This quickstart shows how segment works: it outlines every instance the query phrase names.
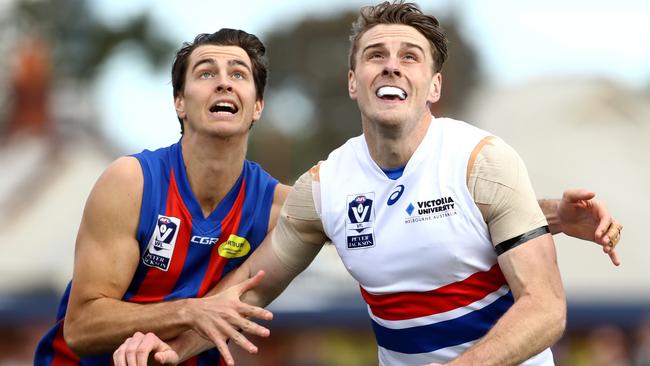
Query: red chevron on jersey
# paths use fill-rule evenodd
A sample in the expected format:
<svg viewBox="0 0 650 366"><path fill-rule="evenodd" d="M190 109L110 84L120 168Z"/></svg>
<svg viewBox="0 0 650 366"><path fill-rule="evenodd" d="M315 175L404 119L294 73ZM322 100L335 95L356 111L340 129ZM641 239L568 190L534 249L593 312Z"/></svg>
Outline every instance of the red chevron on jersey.
<svg viewBox="0 0 650 366"><path fill-rule="evenodd" d="M217 244L218 246L229 240L231 235L235 234L238 231L240 223L246 182L242 181L242 186L238 195L232 208L222 222L222 240ZM210 261L208 265L208 269L199 289L199 297L201 297L221 279L224 266L225 266L229 259L219 255L219 251L215 247L215 250L212 250Z"/></svg>

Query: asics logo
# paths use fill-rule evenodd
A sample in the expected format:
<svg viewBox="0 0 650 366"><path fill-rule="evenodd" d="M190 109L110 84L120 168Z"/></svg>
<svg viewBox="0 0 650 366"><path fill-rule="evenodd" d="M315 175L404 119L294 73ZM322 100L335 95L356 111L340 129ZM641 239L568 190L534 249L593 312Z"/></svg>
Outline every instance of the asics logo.
<svg viewBox="0 0 650 366"><path fill-rule="evenodd" d="M390 206L396 203L404 192L404 185L398 185L388 198L387 204Z"/></svg>

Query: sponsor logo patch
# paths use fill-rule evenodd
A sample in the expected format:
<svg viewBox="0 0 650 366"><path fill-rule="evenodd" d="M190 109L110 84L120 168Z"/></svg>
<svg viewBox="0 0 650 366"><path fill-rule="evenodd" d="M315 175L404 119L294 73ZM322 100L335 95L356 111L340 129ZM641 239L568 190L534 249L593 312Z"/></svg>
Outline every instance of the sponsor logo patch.
<svg viewBox="0 0 650 366"><path fill-rule="evenodd" d="M348 249L357 249L370 247L374 246L374 228L373 230L374 216L373 206L374 200L374 192L351 195L347 195L347 208L346 227L347 245Z"/></svg>
<svg viewBox="0 0 650 366"><path fill-rule="evenodd" d="M409 215L405 219L405 223L407 224L433 220L453 216L458 214L455 202L451 196L448 196L435 199L415 202L415 206L412 202L407 207L405 212Z"/></svg>
<svg viewBox="0 0 650 366"><path fill-rule="evenodd" d="M213 245L217 242L219 238L212 237L208 237L196 235L193 235L190 241L192 242L192 243L204 245Z"/></svg>
<svg viewBox="0 0 650 366"><path fill-rule="evenodd" d="M180 219L175 217L159 215L154 231L151 236L148 245L142 258L143 263L148 266L158 268L164 271L168 270L170 265L174 249L180 226Z"/></svg>
<svg viewBox="0 0 650 366"><path fill-rule="evenodd" d="M218 250L218 254L222 257L229 258L229 259L242 257L250 252L251 248L249 241L245 238L237 236L232 233L226 241L219 245Z"/></svg>

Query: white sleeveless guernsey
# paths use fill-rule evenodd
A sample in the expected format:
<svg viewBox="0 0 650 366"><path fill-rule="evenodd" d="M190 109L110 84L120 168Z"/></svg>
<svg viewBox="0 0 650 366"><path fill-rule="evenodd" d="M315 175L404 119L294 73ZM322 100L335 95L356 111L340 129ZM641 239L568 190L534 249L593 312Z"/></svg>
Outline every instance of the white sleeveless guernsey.
<svg viewBox="0 0 650 366"><path fill-rule="evenodd" d="M379 361L382 366L421 365L432 362L447 362L460 354L483 336L514 302L511 292L499 268L486 223L467 188L466 177L470 154L480 141L490 133L459 121L442 118L433 119L425 137L405 167L402 178L390 180L371 158L363 135L353 138L331 153L320 167L320 212L325 232L334 244L347 269L360 284L362 294L366 302L379 348ZM522 365L553 365L552 352L547 349Z"/></svg>

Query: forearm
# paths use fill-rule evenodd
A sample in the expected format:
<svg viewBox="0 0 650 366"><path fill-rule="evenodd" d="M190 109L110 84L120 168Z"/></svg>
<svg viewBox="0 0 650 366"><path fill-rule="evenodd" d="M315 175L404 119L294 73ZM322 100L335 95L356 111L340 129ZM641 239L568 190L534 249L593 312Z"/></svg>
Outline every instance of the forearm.
<svg viewBox="0 0 650 366"><path fill-rule="evenodd" d="M65 339L69 346L80 356L99 354L113 351L127 338L131 336L137 331L145 333L153 332L163 339L173 338L190 328L191 318L187 310L189 299L151 304L136 304L109 298L103 298L89 301L76 309L70 309L65 319L64 328Z"/></svg>
<svg viewBox="0 0 650 366"><path fill-rule="evenodd" d="M294 278L299 274L311 263L322 246L306 243L287 233L285 219L281 219L281 221L265 243L250 258L242 269L248 276L252 276L262 269L266 274L263 284L244 294L242 300L249 304L262 307L266 306L279 296Z"/></svg>
<svg viewBox="0 0 650 366"><path fill-rule="evenodd" d="M562 232L561 223L558 213L559 200L555 199L539 199L538 203L548 223L549 229L552 235L557 234Z"/></svg>
<svg viewBox="0 0 650 366"><path fill-rule="evenodd" d="M544 299L531 296L524 296L518 299L515 303L483 338L459 357L447 365L451 366L472 365L497 366L518 365L554 344L561 336L564 330L566 318L565 301L560 297L548 298Z"/></svg>
<svg viewBox="0 0 650 366"><path fill-rule="evenodd" d="M187 330L175 338L167 342L177 353L180 358L180 362L183 362L203 352L215 347L213 343L200 336L198 333L192 330Z"/></svg>

